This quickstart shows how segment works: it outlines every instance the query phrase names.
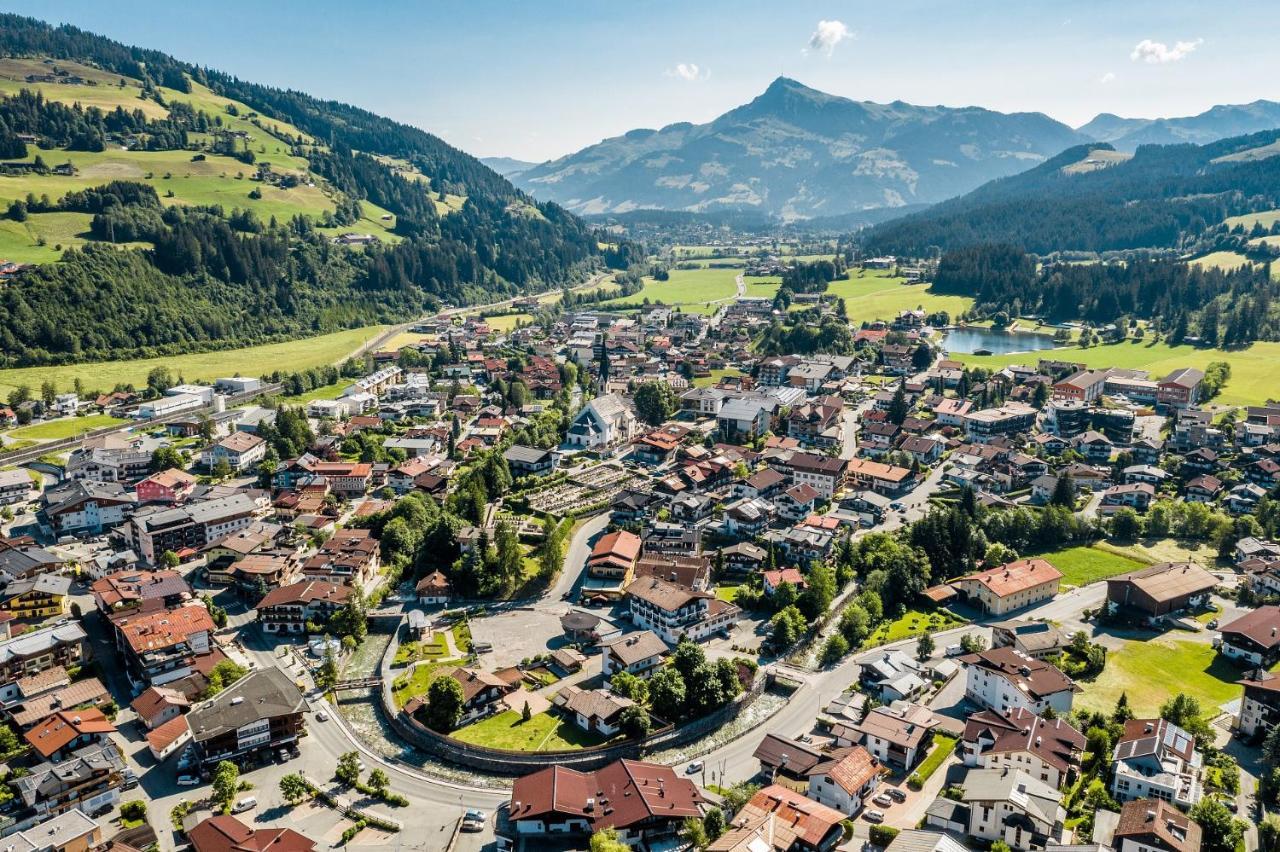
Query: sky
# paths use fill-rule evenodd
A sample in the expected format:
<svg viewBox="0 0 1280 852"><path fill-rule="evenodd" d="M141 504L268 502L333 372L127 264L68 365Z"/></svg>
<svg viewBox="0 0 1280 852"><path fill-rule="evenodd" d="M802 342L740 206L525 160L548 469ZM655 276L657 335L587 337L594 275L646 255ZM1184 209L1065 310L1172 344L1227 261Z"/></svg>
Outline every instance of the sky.
<svg viewBox="0 0 1280 852"><path fill-rule="evenodd" d="M1216 104L1280 98L1280 55L1273 36L1280 28L1280 2L1209 3L1204 0L1075 0L1069 3L1034 0L895 0L891 3L730 0L629 0L497 2L486 0L343 0L220 0L216 3L130 0L27 0L20 5L0 1L0 8L82 28L252 80L345 101L426 129L476 156L507 156L534 161L551 159L638 127L659 127L677 121L704 122L759 95L780 73L827 92L855 99L1042 112L1076 127L1103 111L1134 117L1189 115Z"/></svg>

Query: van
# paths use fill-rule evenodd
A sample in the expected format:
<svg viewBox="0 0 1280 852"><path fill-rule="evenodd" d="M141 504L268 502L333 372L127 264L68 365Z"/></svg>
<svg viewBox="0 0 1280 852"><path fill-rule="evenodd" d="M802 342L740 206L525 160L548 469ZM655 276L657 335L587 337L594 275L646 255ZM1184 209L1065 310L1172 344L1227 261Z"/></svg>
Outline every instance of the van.
<svg viewBox="0 0 1280 852"><path fill-rule="evenodd" d="M947 658L963 655L964 651L962 646L958 644L954 644L946 646L944 653Z"/></svg>
<svg viewBox="0 0 1280 852"><path fill-rule="evenodd" d="M247 796L236 801L232 808L232 813L242 813L254 808L258 805L256 798L252 796Z"/></svg>

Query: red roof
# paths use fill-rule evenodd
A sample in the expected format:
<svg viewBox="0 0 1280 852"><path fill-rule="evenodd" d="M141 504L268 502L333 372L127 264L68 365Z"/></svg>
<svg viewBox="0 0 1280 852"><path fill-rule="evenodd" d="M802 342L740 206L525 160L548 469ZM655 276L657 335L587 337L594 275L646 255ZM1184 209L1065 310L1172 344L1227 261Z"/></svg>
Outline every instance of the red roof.
<svg viewBox="0 0 1280 852"><path fill-rule="evenodd" d="M960 578L956 582L975 582L990 589L992 593L1001 598L1062 578L1062 573L1046 560L1037 558L1020 560Z"/></svg>
<svg viewBox="0 0 1280 852"><path fill-rule="evenodd" d="M512 789L510 817L513 821L565 816L588 820L593 831L610 827L622 829L656 819L681 822L688 817L700 817L702 797L691 780L681 777L671 767L623 759L592 772L582 772L555 765L518 779ZM592 810L587 810L587 799L595 800Z"/></svg>
<svg viewBox="0 0 1280 852"><path fill-rule="evenodd" d="M190 730L186 716L178 715L145 735L149 746L154 752L162 752Z"/></svg>
<svg viewBox="0 0 1280 852"><path fill-rule="evenodd" d="M309 838L289 828L275 828L251 829L232 816L222 815L208 818L191 829L187 836L196 852L297 852L312 852L316 844Z"/></svg>
<svg viewBox="0 0 1280 852"><path fill-rule="evenodd" d="M589 561L616 559L629 563L633 563L638 559L642 543L640 538L631 532L624 530L618 530L601 537L593 548Z"/></svg>
<svg viewBox="0 0 1280 852"><path fill-rule="evenodd" d="M108 734L117 730L101 710L93 707L77 710L61 710L52 714L25 734L27 740L37 752L48 759L79 736L95 734Z"/></svg>

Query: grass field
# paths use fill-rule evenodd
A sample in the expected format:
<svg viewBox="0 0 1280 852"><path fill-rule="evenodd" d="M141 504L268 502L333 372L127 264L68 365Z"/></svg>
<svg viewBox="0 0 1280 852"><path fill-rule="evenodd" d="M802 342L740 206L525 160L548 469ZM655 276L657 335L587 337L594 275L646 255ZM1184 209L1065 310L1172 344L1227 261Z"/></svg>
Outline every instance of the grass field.
<svg viewBox="0 0 1280 852"><path fill-rule="evenodd" d="M510 314L485 318L483 319L492 329L502 332L508 332L514 328L518 322L522 321L528 324L532 319L532 315L525 313Z"/></svg>
<svg viewBox="0 0 1280 852"><path fill-rule="evenodd" d="M1191 261L1191 265L1203 268L1214 268L1226 271L1232 271L1241 267L1250 262L1243 255L1229 251L1217 251Z"/></svg>
<svg viewBox="0 0 1280 852"><path fill-rule="evenodd" d="M59 390L70 390L76 377L81 378L87 390L108 390L118 383L145 386L148 372L157 365L166 367L186 381L206 380L235 375L255 376L278 370L291 372L341 361L367 341L377 336L386 326L367 326L299 340L244 348L137 360L19 368L0 370L0 394L6 394L21 383L38 390L44 381L53 381Z"/></svg>
<svg viewBox="0 0 1280 852"><path fill-rule="evenodd" d="M1280 221L1280 210L1271 210L1231 217L1225 220L1226 226L1233 228L1237 225L1241 225L1247 229L1251 229L1256 224L1260 224L1265 228L1270 228L1275 222Z"/></svg>
<svg viewBox="0 0 1280 852"><path fill-rule="evenodd" d="M958 353L952 357L968 365L997 369L1011 364L1028 363L1033 365L1039 357L1064 359L1082 363L1091 368L1117 367L1149 370L1153 378L1161 378L1181 366L1203 369L1211 362L1225 360L1231 364L1232 375L1226 386L1214 402L1232 405L1263 404L1267 399L1280 396L1275 379L1275 366L1280 360L1280 342L1259 342L1241 350L1227 351L1181 346L1173 347L1164 342L1130 341L1082 349L1075 347L1046 350L1032 354L1018 353L984 356Z"/></svg>
<svg viewBox="0 0 1280 852"><path fill-rule="evenodd" d="M1151 563L1091 546L1081 546L1039 555L1063 573L1062 584L1073 586L1081 586L1142 568Z"/></svg>
<svg viewBox="0 0 1280 852"><path fill-rule="evenodd" d="M920 764L911 777L916 782L914 786L922 786L954 752L958 741L957 738L938 732L933 736L933 745L928 755Z"/></svg>
<svg viewBox="0 0 1280 852"><path fill-rule="evenodd" d="M781 284L781 278L775 277L744 277L745 293L746 297L763 297L772 299L776 294Z"/></svg>
<svg viewBox="0 0 1280 852"><path fill-rule="evenodd" d="M928 311L946 311L954 317L970 308L974 300L967 297L935 294L931 293L927 285L906 285L901 277L893 277L888 270L852 270L850 279L831 282L826 292L832 297L845 299L849 319L856 325L864 321L894 319L901 311L921 307Z"/></svg>
<svg viewBox="0 0 1280 852"><path fill-rule="evenodd" d="M1126 693L1133 711L1139 718L1155 716L1164 702L1181 691L1196 698L1207 715L1216 715L1218 706L1239 697L1241 670L1224 658L1207 642L1180 641L1166 636L1147 640L1126 642L1123 648L1109 652L1105 668L1094 682L1081 684L1085 691L1075 699L1075 709L1097 710L1110 713L1121 693Z"/></svg>
<svg viewBox="0 0 1280 852"><path fill-rule="evenodd" d="M70 417L18 428L7 434L15 440L57 440L72 437L88 431L125 423L130 421L103 414L96 414L80 417Z"/></svg>
<svg viewBox="0 0 1280 852"><path fill-rule="evenodd" d="M1215 547L1205 542L1181 541L1173 539L1146 539L1140 541L1123 543L1108 541L1101 541L1094 544L1093 548L1150 564L1161 562L1193 562L1208 567L1216 566L1218 555Z"/></svg>
<svg viewBox="0 0 1280 852"><path fill-rule="evenodd" d="M337 399L345 389L353 383L349 380L343 379L336 383L315 388L301 395L288 397L289 403L294 404L306 403L315 400L330 400Z"/></svg>
<svg viewBox="0 0 1280 852"><path fill-rule="evenodd" d="M865 649L920 636L925 633L957 627L965 623L948 612L941 610L931 613L911 609L897 619L883 623L874 631L862 645Z"/></svg>
<svg viewBox="0 0 1280 852"><path fill-rule="evenodd" d="M506 711L457 730L451 735L456 739L473 744L516 751L547 751L574 750L602 743L598 736L586 733L571 723L545 713L533 715L528 722L524 722L520 713L513 711Z"/></svg>
<svg viewBox="0 0 1280 852"><path fill-rule="evenodd" d="M646 277L643 289L637 294L603 303L602 307L617 303L636 304L647 298L651 302L661 302L667 305L680 305L685 312L710 314L714 313L717 306L708 303L714 301L728 299L736 295L736 269L696 269L692 270L672 270L668 281L658 281Z"/></svg>
<svg viewBox="0 0 1280 852"><path fill-rule="evenodd" d="M696 387L709 387L715 385L725 376L733 376L746 375L736 368L728 368L730 369L711 370L709 376L695 378L692 384Z"/></svg>

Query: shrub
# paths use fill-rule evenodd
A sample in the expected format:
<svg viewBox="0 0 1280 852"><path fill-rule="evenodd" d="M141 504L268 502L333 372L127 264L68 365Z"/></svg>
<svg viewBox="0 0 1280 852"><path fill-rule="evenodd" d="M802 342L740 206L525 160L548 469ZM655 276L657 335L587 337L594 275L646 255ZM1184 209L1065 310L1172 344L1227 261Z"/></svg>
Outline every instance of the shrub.
<svg viewBox="0 0 1280 852"><path fill-rule="evenodd" d="M882 825L874 825L870 828L869 837L872 844L882 848L888 846L896 837L899 833L899 829L893 827Z"/></svg>
<svg viewBox="0 0 1280 852"><path fill-rule="evenodd" d="M121 817L126 820L133 821L143 820L146 818L147 810L146 802L139 800L134 800L121 804L120 809Z"/></svg>

